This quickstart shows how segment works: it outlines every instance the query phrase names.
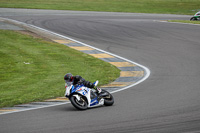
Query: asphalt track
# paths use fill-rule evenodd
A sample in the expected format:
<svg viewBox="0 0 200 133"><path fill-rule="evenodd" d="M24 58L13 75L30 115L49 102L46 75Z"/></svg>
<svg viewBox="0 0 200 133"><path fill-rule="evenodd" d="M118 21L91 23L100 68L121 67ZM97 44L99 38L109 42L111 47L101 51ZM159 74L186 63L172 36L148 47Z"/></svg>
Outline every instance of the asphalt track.
<svg viewBox="0 0 200 133"><path fill-rule="evenodd" d="M0 133L7 133L13 132L20 133L34 133L38 132L43 133L69 133L90 132L94 133L103 132L113 132L120 133L137 132L141 133L146 132L158 133L162 132L171 133L196 133L200 132L200 64L200 40L199 36L200 26L194 25L159 22L162 20L175 19L189 19L191 16L171 15L141 14L123 13L87 12L63 11L8 9L0 9L0 16L13 19L40 27L72 38L101 49L123 57L148 67L151 71L151 75L147 80L136 86L120 92L114 93L115 103L113 107L105 107L90 109L86 111L78 111L70 104L63 105L16 113L0 115Z"/></svg>

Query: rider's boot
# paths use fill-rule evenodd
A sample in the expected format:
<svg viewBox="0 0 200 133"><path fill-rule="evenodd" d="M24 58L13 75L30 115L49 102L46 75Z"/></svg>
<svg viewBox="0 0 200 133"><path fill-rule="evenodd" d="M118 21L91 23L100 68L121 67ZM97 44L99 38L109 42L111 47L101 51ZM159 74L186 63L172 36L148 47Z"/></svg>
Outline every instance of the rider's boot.
<svg viewBox="0 0 200 133"><path fill-rule="evenodd" d="M96 88L99 95L101 92L103 91L99 88Z"/></svg>
<svg viewBox="0 0 200 133"><path fill-rule="evenodd" d="M94 88L97 92L99 94L103 91L99 88L95 86Z"/></svg>

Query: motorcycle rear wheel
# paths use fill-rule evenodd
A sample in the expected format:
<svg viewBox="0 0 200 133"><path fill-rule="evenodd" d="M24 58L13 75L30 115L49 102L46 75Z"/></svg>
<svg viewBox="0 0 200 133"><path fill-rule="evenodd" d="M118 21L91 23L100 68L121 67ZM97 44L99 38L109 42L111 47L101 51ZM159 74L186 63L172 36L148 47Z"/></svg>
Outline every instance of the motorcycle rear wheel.
<svg viewBox="0 0 200 133"><path fill-rule="evenodd" d="M102 93L103 92L109 93L107 94L109 95L103 98L104 100L104 105L107 106L112 106L114 103L114 97L107 91L102 89Z"/></svg>
<svg viewBox="0 0 200 133"><path fill-rule="evenodd" d="M193 17L189 20L192 21L199 20L195 17Z"/></svg>
<svg viewBox="0 0 200 133"><path fill-rule="evenodd" d="M70 98L70 100L73 106L78 109L81 110L86 110L88 106L87 102L86 101L82 96L79 101L75 96L72 95Z"/></svg>

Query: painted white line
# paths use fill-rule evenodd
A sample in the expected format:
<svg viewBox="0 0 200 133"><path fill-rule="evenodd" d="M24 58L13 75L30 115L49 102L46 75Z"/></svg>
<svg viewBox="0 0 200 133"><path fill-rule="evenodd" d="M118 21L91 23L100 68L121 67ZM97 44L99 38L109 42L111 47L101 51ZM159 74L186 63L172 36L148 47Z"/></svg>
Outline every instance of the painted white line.
<svg viewBox="0 0 200 133"><path fill-rule="evenodd" d="M146 80L150 75L150 70L146 67L142 65L135 62L134 62L122 57L111 53L100 49L86 44L81 42L65 36L61 35L57 33L55 33L51 31L35 26L31 25L29 25L29 26L42 30L46 32L49 32L50 33L66 39L79 43L83 45L97 50L108 54L121 59L136 65L144 69L146 73L146 74L143 79L142 79L135 83L126 87L120 89L112 92L113 93L114 93L127 89L136 85Z"/></svg>
<svg viewBox="0 0 200 133"><path fill-rule="evenodd" d="M141 83L147 79L150 75L150 70L146 67L142 65L127 59L117 55L111 53L100 49L86 44L73 39L59 34L45 29L32 25L21 22L15 20L4 18L3 19L7 20L20 24L31 27L37 29L41 30L45 32L47 32L53 35L59 36L59 37L73 41L79 43L83 45L94 49L108 54L116 57L131 63L136 65L144 69L146 73L147 74L143 77L144 78L128 86L112 92L113 93L119 92L120 91L125 90L131 87L138 85L140 83ZM43 107L35 108L33 109L37 109L42 108L55 106L65 104L67 103L61 103L63 104L51 105ZM27 110L23 110L21 111L34 110L32 109L28 109ZM20 111L15 111L12 113L16 112L22 112ZM11 113L13 112L9 112Z"/></svg>
<svg viewBox="0 0 200 133"><path fill-rule="evenodd" d="M153 20L156 22L169 23L179 24L188 25L200 26L200 24L196 24L188 23L174 22L170 22L166 21L162 20L164 21L160 20L162 21L157 20Z"/></svg>
<svg viewBox="0 0 200 133"><path fill-rule="evenodd" d="M8 114L20 112L32 110L40 109L50 107L61 105L67 104L70 103L69 101L67 102L60 103L58 104L48 105L40 107L32 108L19 110L15 111L7 112L0 113L0 115Z"/></svg>

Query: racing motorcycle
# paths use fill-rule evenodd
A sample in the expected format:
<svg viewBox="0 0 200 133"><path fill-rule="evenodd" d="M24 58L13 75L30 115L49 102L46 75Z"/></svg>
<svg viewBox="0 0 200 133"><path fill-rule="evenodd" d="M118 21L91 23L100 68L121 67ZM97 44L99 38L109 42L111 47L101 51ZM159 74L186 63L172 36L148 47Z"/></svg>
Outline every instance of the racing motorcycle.
<svg viewBox="0 0 200 133"><path fill-rule="evenodd" d="M103 89L102 90L102 91L99 95L96 90L86 87L85 86L81 84L82 85L75 85L75 86L71 83L67 83L66 91L65 93L65 97L66 97L70 100L72 105L76 108L80 110L87 110L85 109L90 108L104 105L107 106L112 106L114 103L114 99L112 95L107 91ZM93 83L96 87L98 85L98 81L97 81Z"/></svg>
<svg viewBox="0 0 200 133"><path fill-rule="evenodd" d="M197 12L191 19L190 17L190 21L199 20L200 20L200 12Z"/></svg>

